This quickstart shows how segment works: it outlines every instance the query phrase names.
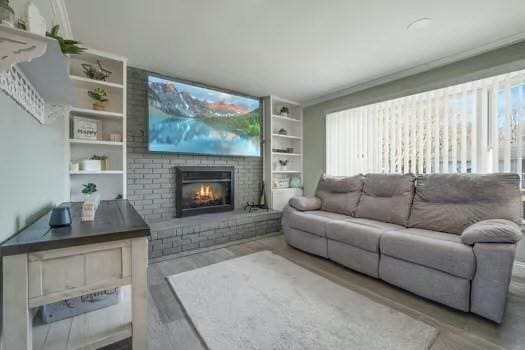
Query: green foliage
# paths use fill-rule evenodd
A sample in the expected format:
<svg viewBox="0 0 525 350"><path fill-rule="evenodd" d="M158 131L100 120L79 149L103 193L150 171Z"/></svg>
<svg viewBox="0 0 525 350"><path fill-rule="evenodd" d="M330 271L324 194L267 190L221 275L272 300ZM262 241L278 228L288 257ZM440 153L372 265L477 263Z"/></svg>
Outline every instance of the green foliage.
<svg viewBox="0 0 525 350"><path fill-rule="evenodd" d="M62 38L59 34L59 30L60 26L58 25L54 25L49 32L46 32L46 36L55 39L59 42L60 47L63 54L79 54L87 49L79 46L80 42L74 40L66 39Z"/></svg>
<svg viewBox="0 0 525 350"><path fill-rule="evenodd" d="M108 158L107 156L103 155L94 155L90 157L90 160L107 160Z"/></svg>
<svg viewBox="0 0 525 350"><path fill-rule="evenodd" d="M108 101L107 94L107 93L104 89L100 88L96 88L92 90L89 90L88 93L89 97L90 97L96 101L101 102L103 103Z"/></svg>
<svg viewBox="0 0 525 350"><path fill-rule="evenodd" d="M258 111L254 111L242 116L204 117L203 119L207 124L215 126L224 126L231 130L251 137L255 137L261 135L261 120L260 115Z"/></svg>
<svg viewBox="0 0 525 350"><path fill-rule="evenodd" d="M87 183L89 184L83 184L83 188L84 187L81 192L86 195L90 195L96 192L97 191L96 184L92 183Z"/></svg>
<svg viewBox="0 0 525 350"><path fill-rule="evenodd" d="M82 63L81 65L84 73L88 78L100 81L106 81L108 77L112 74L112 72L102 67L102 66L99 60L97 60L97 67L93 65L86 63Z"/></svg>

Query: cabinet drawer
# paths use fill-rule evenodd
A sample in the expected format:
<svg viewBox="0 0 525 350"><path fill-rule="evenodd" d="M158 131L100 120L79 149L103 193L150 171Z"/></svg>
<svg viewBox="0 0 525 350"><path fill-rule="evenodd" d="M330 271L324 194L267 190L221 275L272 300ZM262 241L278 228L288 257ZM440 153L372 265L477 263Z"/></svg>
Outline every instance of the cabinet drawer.
<svg viewBox="0 0 525 350"><path fill-rule="evenodd" d="M119 241L109 243L88 245L79 247L67 248L29 254L28 258L29 296L32 306L44 304L58 298L57 300L65 296L70 297L81 295L103 288L105 284L111 285L124 284L129 280L131 268L130 247L130 241Z"/></svg>

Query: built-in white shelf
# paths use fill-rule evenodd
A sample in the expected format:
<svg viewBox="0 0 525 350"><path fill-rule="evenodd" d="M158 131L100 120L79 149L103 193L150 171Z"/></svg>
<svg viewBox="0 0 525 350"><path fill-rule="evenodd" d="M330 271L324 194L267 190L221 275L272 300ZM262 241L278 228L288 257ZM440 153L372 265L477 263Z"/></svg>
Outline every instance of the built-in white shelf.
<svg viewBox="0 0 525 350"><path fill-rule="evenodd" d="M81 171L75 172L71 171L70 174L71 175L119 175L123 174L123 171L121 170L107 170L103 171Z"/></svg>
<svg viewBox="0 0 525 350"><path fill-rule="evenodd" d="M302 184L303 178L303 113L302 108L298 103L274 96L269 96L264 98L264 123L265 137L264 152L265 156L264 169L264 178L266 185L267 197L269 205L272 209L278 210L282 210L292 196L302 195L302 188L290 188L292 181L300 180ZM284 106L289 110L286 116L279 114ZM284 168L279 161L284 159L288 161ZM277 133L282 129L286 130L286 135ZM287 153L273 151L274 149L281 150L287 150ZM290 169L288 170L276 170L278 169Z"/></svg>
<svg viewBox="0 0 525 350"><path fill-rule="evenodd" d="M273 133L272 135L273 137L277 137L291 139L298 140L302 140L302 137L294 136L290 135L286 135L278 134Z"/></svg>
<svg viewBox="0 0 525 350"><path fill-rule="evenodd" d="M89 49L77 55L71 55L68 76L72 82L72 89L76 100L65 123L66 131L65 141L67 154L65 170L67 201L77 201L82 200L81 187L87 183L95 183L102 200L121 198L126 198L127 185L126 172L127 157L126 152L126 132L127 128L126 105L127 59L113 54ZM98 140L75 139L73 131L73 118L77 116L94 119L98 126ZM83 160L89 159L94 156L103 156L107 158L110 170L98 171L70 171L72 163L79 163ZM106 90L108 94L108 101L105 110L96 110L92 108L93 102L89 97L87 92L97 87ZM106 82L88 78L83 74L86 63L96 67L100 65L111 73ZM120 134L122 142L109 141L111 134Z"/></svg>
<svg viewBox="0 0 525 350"><path fill-rule="evenodd" d="M272 115L272 118L279 119L277 120L282 120L291 122L295 122L299 123L302 121L294 118L278 115Z"/></svg>
<svg viewBox="0 0 525 350"><path fill-rule="evenodd" d="M286 156L299 157L303 155L299 153L292 153L276 152L272 152L272 155L277 156Z"/></svg>
<svg viewBox="0 0 525 350"><path fill-rule="evenodd" d="M85 77L83 77L75 75L70 75L70 77L74 84L82 88L89 89L97 87L101 87L119 89L123 89L123 85L111 82L105 81L96 80Z"/></svg>
<svg viewBox="0 0 525 350"><path fill-rule="evenodd" d="M125 144L122 142L105 141L101 140L92 140L74 139L70 139L69 142L73 144L84 144L97 145L112 146L116 146L121 147Z"/></svg>
<svg viewBox="0 0 525 350"><path fill-rule="evenodd" d="M76 107L71 109L71 113L75 115L82 116L92 117L109 118L123 118L123 113L113 112L109 111L93 110L95 109L81 108Z"/></svg>

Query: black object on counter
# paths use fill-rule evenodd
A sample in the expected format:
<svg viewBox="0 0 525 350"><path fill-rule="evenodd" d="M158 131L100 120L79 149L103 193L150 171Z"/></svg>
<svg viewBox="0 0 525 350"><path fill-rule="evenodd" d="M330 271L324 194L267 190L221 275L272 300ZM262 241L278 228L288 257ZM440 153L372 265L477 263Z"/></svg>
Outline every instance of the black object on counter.
<svg viewBox="0 0 525 350"><path fill-rule="evenodd" d="M61 227L70 226L72 221L71 216L71 212L69 207L59 207L52 209L49 221L49 226L54 228L57 227Z"/></svg>

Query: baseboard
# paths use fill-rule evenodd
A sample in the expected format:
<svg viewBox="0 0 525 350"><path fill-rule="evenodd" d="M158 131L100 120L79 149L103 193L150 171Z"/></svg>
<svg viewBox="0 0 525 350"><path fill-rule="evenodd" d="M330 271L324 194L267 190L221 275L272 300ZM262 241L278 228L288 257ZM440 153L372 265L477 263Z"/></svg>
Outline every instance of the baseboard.
<svg viewBox="0 0 525 350"><path fill-rule="evenodd" d="M525 262L516 261L514 264L513 272L513 276L525 279Z"/></svg>

